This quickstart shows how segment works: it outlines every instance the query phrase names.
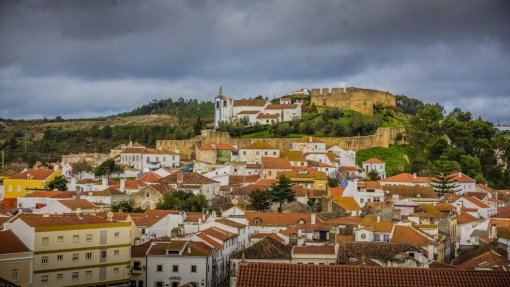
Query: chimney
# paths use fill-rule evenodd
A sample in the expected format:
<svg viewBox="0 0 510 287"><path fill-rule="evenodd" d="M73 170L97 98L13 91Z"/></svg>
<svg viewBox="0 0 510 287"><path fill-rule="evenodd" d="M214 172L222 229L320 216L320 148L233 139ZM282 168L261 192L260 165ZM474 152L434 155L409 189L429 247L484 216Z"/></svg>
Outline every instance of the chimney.
<svg viewBox="0 0 510 287"><path fill-rule="evenodd" d="M416 179L417 178L417 174L415 173L413 173L413 178Z"/></svg>
<svg viewBox="0 0 510 287"><path fill-rule="evenodd" d="M428 258L429 262L432 262L434 259L434 245L432 244L428 244L427 247L428 254Z"/></svg>
<svg viewBox="0 0 510 287"><path fill-rule="evenodd" d="M184 176L182 172L178 172L176 176L177 178L177 184L182 184L183 182L183 178Z"/></svg>
<svg viewBox="0 0 510 287"><path fill-rule="evenodd" d="M48 218L49 216L49 211L46 206L45 208L44 206L45 209L43 213L43 217Z"/></svg>
<svg viewBox="0 0 510 287"><path fill-rule="evenodd" d="M380 222L380 218L381 219L379 215L376 217L376 221L379 222Z"/></svg>
<svg viewBox="0 0 510 287"><path fill-rule="evenodd" d="M129 147L132 147L133 146L132 141L129 141Z"/></svg>
<svg viewBox="0 0 510 287"><path fill-rule="evenodd" d="M312 143L313 141L313 137L311 136L309 136L309 142Z"/></svg>
<svg viewBox="0 0 510 287"><path fill-rule="evenodd" d="M242 256L242 262L245 262L245 246L243 243L241 252ZM509 256L510 258L510 255Z"/></svg>
<svg viewBox="0 0 510 287"><path fill-rule="evenodd" d="M108 178L104 177L102 179L102 186L106 188L107 186L108 188Z"/></svg>
<svg viewBox="0 0 510 287"><path fill-rule="evenodd" d="M188 244L187 252L190 254L191 254L191 246Z"/></svg>
<svg viewBox="0 0 510 287"><path fill-rule="evenodd" d="M315 224L316 222L316 214L315 213L311 213L311 224Z"/></svg>
<svg viewBox="0 0 510 287"><path fill-rule="evenodd" d="M53 169L54 167L54 171L58 171L59 169L59 165L58 164L54 164Z"/></svg>
<svg viewBox="0 0 510 287"><path fill-rule="evenodd" d="M31 175L29 174L27 174L27 180L30 180L31 179Z"/></svg>
<svg viewBox="0 0 510 287"><path fill-rule="evenodd" d="M81 192L80 191L76 191L75 195L75 199L78 200L79 200L81 196Z"/></svg>
<svg viewBox="0 0 510 287"><path fill-rule="evenodd" d="M125 188L126 180L127 179L123 178L121 179L120 180L120 186L119 190L122 192L125 192Z"/></svg>
<svg viewBox="0 0 510 287"><path fill-rule="evenodd" d="M496 239L497 237L497 226L496 224L492 224L491 227L489 237L492 239Z"/></svg>
<svg viewBox="0 0 510 287"><path fill-rule="evenodd" d="M458 177L462 177L462 174L459 170L458 175Z"/></svg>

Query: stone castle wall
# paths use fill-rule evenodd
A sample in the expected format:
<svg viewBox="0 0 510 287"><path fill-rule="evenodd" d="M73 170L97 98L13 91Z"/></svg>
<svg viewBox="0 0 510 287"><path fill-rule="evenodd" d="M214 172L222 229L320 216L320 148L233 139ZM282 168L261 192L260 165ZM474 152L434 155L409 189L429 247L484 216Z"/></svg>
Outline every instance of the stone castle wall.
<svg viewBox="0 0 510 287"><path fill-rule="evenodd" d="M373 108L374 104L379 104L385 106L396 106L396 100L394 95L388 92L384 92L376 90L350 87L345 89L343 88L323 88L322 90L317 88L311 90L311 103L314 103L317 108L320 109L324 107L337 107L341 109L348 109L360 112L367 115L373 115Z"/></svg>
<svg viewBox="0 0 510 287"><path fill-rule="evenodd" d="M201 135L188 140L157 140L156 145L157 149L175 150L176 149L180 150L182 160L191 160L194 156L195 147L205 143L226 143L236 145L240 148L248 145L253 142L260 140L264 141L282 150L286 150L290 149L292 142L296 140L295 138L261 138L245 139L231 138L227 132L222 132L210 130L204 130ZM374 135L349 137L315 137L325 142L328 146L332 146L336 145L342 148L357 151L374 147L388 147L390 144L401 143L396 141L397 133L405 134L405 127L394 127L392 128L378 128Z"/></svg>

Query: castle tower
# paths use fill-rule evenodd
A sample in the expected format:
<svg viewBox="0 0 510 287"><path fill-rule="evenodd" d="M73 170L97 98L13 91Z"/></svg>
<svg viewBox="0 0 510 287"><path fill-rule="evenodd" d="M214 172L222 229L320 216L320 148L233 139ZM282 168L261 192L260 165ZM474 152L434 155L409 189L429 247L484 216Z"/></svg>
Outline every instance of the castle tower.
<svg viewBox="0 0 510 287"><path fill-rule="evenodd" d="M230 97L224 96L222 86L220 86L218 94L215 98L215 104L214 125L214 129L217 129L219 127L219 123L222 121L230 122L232 119L233 104L233 100Z"/></svg>

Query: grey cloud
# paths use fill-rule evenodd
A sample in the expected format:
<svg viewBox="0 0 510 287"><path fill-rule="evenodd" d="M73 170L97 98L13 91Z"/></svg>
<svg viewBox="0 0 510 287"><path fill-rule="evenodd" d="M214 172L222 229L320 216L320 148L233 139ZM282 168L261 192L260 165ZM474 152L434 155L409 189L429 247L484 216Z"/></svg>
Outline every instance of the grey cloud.
<svg viewBox="0 0 510 287"><path fill-rule="evenodd" d="M211 99L221 84L237 98L262 94L273 96L298 88L345 85L382 89L450 106L459 106L491 120L502 119L510 123L510 111L506 103L510 93L506 77L510 74L509 53L510 2L473 0L455 1L415 1L401 0L379 1L296 1L284 0L262 1L6 1L0 2L0 72L0 100L9 104L9 109L0 107L0 117L71 116L97 115L128 110L153 98L172 97L195 97L201 99Z"/></svg>

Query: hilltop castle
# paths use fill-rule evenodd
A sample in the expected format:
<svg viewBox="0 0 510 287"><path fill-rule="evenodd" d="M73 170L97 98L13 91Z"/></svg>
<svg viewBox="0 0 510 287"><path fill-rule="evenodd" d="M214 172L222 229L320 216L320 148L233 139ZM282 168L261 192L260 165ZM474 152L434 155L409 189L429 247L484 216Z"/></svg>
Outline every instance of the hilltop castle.
<svg viewBox="0 0 510 287"><path fill-rule="evenodd" d="M376 90L351 87L348 88L331 88L333 89L325 88L321 89L317 88L311 90L311 103L314 103L319 110L323 107L337 107L346 110L353 110L371 116L373 115L373 105L379 104L377 105L396 107L396 100L394 95L388 92L384 92Z"/></svg>

